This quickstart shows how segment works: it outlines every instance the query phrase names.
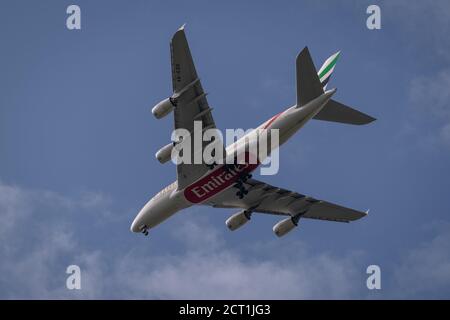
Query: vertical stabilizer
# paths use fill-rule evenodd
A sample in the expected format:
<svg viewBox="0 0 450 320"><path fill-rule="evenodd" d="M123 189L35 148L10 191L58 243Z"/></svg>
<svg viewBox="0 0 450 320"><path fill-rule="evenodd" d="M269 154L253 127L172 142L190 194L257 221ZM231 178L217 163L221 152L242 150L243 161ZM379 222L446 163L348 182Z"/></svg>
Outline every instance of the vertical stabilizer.
<svg viewBox="0 0 450 320"><path fill-rule="evenodd" d="M315 67L308 49L306 46L299 54L297 57L296 64L297 92L297 107L301 107L324 93L323 87L321 83Z"/></svg>
<svg viewBox="0 0 450 320"><path fill-rule="evenodd" d="M324 89L325 90L333 72L338 59L340 55L340 51L338 51L338 52L334 54L327 59L319 70L318 75Z"/></svg>

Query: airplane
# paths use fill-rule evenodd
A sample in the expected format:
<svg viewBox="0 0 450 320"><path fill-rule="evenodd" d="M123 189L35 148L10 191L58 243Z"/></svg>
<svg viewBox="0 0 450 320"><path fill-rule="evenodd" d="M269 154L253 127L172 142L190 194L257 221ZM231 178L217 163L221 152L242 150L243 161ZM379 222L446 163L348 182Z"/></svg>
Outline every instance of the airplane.
<svg viewBox="0 0 450 320"><path fill-rule="evenodd" d="M204 162L195 164L180 163L176 166L177 180L163 189L147 202L134 219L129 230L148 236L148 230L155 227L174 214L193 205L203 205L219 208L240 209L228 218L225 223L232 232L249 222L253 213L262 213L283 216L284 218L273 226L273 231L277 237L282 237L298 226L300 218L315 219L342 222L350 222L366 216L369 212L359 211L269 184L252 178L251 172L255 170L260 163L229 164L211 165ZM358 125L368 124L376 119L332 99L336 89L325 90L341 52L331 55L317 72L307 46L297 55L296 64L297 100L295 105L272 117L257 128L278 129L280 147L311 119ZM197 74L186 37L184 25L175 32L170 42L173 94L156 105L151 111L158 120L173 112L175 129L182 128L193 134L194 121L202 121L204 128L216 128L210 107ZM172 142L159 150L155 155L159 162L166 163L172 158L172 151L176 142ZM235 149L237 141L226 147L222 145L225 157ZM205 148L206 142L200 147Z"/></svg>

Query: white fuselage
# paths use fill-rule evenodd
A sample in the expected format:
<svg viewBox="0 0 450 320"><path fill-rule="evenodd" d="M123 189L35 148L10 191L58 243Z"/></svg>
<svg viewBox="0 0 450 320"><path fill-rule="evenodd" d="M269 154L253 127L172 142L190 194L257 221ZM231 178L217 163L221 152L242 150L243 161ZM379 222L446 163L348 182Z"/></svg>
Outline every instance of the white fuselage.
<svg viewBox="0 0 450 320"><path fill-rule="evenodd" d="M193 202L188 200L185 191L195 184L200 180L205 181L215 171L220 169L214 168L209 171L202 177L192 184L181 190L178 189L177 181L164 188L149 201L145 205L138 214L134 220L130 228L132 232L141 232L156 226L177 212L194 204L201 204L201 202ZM335 89L326 92L302 107L293 106L278 114L262 124L256 129L279 129L279 145L283 144L321 110L326 104L334 93ZM237 149L239 154L239 146L241 140L252 134L249 132L242 138L226 148L227 155ZM233 186L233 182L224 188L219 191L221 192ZM270 146L266 156L269 156L271 151ZM252 166L251 170L255 170L257 166ZM212 193L211 196L217 195L217 193ZM261 163L265 159L259 159Z"/></svg>

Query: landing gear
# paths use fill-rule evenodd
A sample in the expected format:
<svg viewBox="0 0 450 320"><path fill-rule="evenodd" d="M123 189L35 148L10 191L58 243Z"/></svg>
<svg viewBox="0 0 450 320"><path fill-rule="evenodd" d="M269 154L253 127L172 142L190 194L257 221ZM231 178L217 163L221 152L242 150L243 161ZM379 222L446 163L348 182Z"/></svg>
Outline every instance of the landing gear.
<svg viewBox="0 0 450 320"><path fill-rule="evenodd" d="M246 174L242 179L243 182L245 183L247 180L252 178L252 174Z"/></svg>
<svg viewBox="0 0 450 320"><path fill-rule="evenodd" d="M243 199L244 195L248 194L248 190L247 190L244 188L240 189L237 193L236 191L236 195L240 198L238 199Z"/></svg>
<svg viewBox="0 0 450 320"><path fill-rule="evenodd" d="M239 191L235 193L237 194L235 195L239 197L239 199L243 199L243 198L247 193L248 195L248 190L246 190L243 184L249 179L253 176L250 174L246 174L241 177L239 177L239 178L234 186L235 187L239 189Z"/></svg>
<svg viewBox="0 0 450 320"><path fill-rule="evenodd" d="M141 229L141 232L146 236L148 236L148 228L145 224Z"/></svg>

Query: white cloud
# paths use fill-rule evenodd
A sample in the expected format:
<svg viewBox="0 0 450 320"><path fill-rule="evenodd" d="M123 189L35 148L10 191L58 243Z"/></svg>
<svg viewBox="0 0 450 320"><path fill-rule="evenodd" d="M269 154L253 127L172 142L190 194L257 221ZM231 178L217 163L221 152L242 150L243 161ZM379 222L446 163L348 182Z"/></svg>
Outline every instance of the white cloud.
<svg viewBox="0 0 450 320"><path fill-rule="evenodd" d="M395 271L395 281L397 282L396 295L405 298L417 297L421 298L432 297L441 297L450 298L450 225L445 223L438 228L434 228L436 235L430 240L424 242L417 247L409 251L402 259Z"/></svg>
<svg viewBox="0 0 450 320"><path fill-rule="evenodd" d="M441 129L441 137L444 142L445 143L450 146L450 123L448 123L443 127Z"/></svg>
<svg viewBox="0 0 450 320"><path fill-rule="evenodd" d="M418 109L419 108L422 112L430 114L436 117L441 118L445 121L450 121L450 70L442 70L438 73L430 77L423 76L415 78L411 81L410 94L410 99Z"/></svg>
<svg viewBox="0 0 450 320"><path fill-rule="evenodd" d="M9 219L8 226L1 229L0 264L0 298L58 298L89 298L226 299L309 299L323 298L336 299L372 297L365 286L366 254L349 250L346 254L337 256L327 252L311 252L307 243L298 242L294 243L277 239L267 242L253 241L235 248L225 241L222 231L211 225L208 219L195 212L185 212L185 218L167 234L167 240L179 246L177 253L162 251L154 252L155 245L150 237L148 244L122 249L111 246L100 251L97 245L80 241L80 235L96 232L98 224L76 225L73 217L86 207L78 197L72 198L47 191L26 190L0 183L0 220ZM450 228L440 228L432 240L408 251L403 258L395 262L391 270L382 269L383 274L394 273L395 277L391 277L399 289L381 292L381 296L410 297L424 297L441 292L445 294L450 286ZM67 290L65 286L66 277L65 270L70 263L81 266L82 280L82 290ZM98 208L89 201L92 219L96 219ZM100 209L105 204L100 200ZM382 285L387 289L393 285Z"/></svg>
<svg viewBox="0 0 450 320"><path fill-rule="evenodd" d="M389 22L382 27L387 32L400 32L398 41L400 41L399 45L406 46L414 59L414 69L408 70L417 73L411 80L409 86L409 103L411 107L410 111L405 119L408 125L412 126L414 130L409 132L408 139L416 139L420 148L431 150L444 146L450 146L450 143L443 132L444 128L450 125L450 75L450 70L447 66L450 61L450 43L447 38L450 31L450 2L446 0L436 0L431 2L421 1L397 0L395 1L384 1L380 4L382 11L383 19ZM403 136L404 132L398 135Z"/></svg>
<svg viewBox="0 0 450 320"><path fill-rule="evenodd" d="M65 288L65 268L74 261L84 265L88 278L90 262L95 251L81 249L74 235L74 218L87 207L94 213L101 213L102 206L95 206L92 201L84 201L85 197L77 198L70 198L51 191L43 190L29 190L5 184L0 182L0 241L0 298L56 298L73 297L74 295ZM92 290L84 290L77 296L84 297L93 297Z"/></svg>
<svg viewBox="0 0 450 320"><path fill-rule="evenodd" d="M15 224L22 220L24 216L28 215L29 210L28 203L27 205L26 197L20 189L14 186L5 185L0 182L0 217L1 221L0 228L0 240L3 240L11 231ZM1 241L1 245L3 246L5 242Z"/></svg>
<svg viewBox="0 0 450 320"><path fill-rule="evenodd" d="M432 146L442 143L450 147L450 89L450 70L443 70L435 75L429 76L421 76L417 77L411 81L409 96L411 105L413 106L417 116L416 122L424 123L428 122L430 126L437 129L421 130L419 143Z"/></svg>
<svg viewBox="0 0 450 320"><path fill-rule="evenodd" d="M400 27L404 34L405 45L415 50L420 49L427 53L430 57L439 58L450 59L450 54L448 50L449 45L447 36L450 29L450 2L447 0L435 0L431 2L416 0L417 1L405 0L387 0L380 3L383 19L386 19ZM387 30L386 25L382 29Z"/></svg>
<svg viewBox="0 0 450 320"><path fill-rule="evenodd" d="M217 239L217 231L208 224L200 222L194 229L201 232L188 232L183 237L190 248L180 255L158 257L144 256L138 259L135 254L129 255L120 261L115 276L127 290L130 297L137 298L196 299L267 299L344 298L357 297L360 289L362 271L357 269L355 261L356 255L339 258L325 253L315 255L310 253L300 245L292 244L288 250L284 250L282 242L265 244L261 244L248 250L233 250ZM250 253L261 250L275 250L263 257L257 258ZM181 229L191 229L196 222L187 222ZM214 238L212 246L208 240Z"/></svg>
<svg viewBox="0 0 450 320"><path fill-rule="evenodd" d="M0 281L2 289L0 298L167 298L214 298L347 298L356 295L354 283L359 280L359 273L354 264L354 257L337 258L329 254L312 255L301 245L295 245L284 251L280 242L256 245L247 250L237 250L227 247L222 234L205 219L192 214L167 235L181 246L181 252L175 255L157 254L130 249L129 253L123 254L112 248L107 252L84 246L77 240L80 232L72 218L87 207L95 213L99 209L94 205L97 201L80 202L83 197L73 199L48 191L26 190L1 184L0 215L2 221L9 219L8 228L2 231L3 240L0 252ZM65 268L70 264L79 264L82 270L82 291L70 291L65 288ZM262 254L268 247L283 255L289 254L288 258L274 259L274 255L264 258L251 258L255 250ZM95 224L83 227L83 232L95 232ZM100 208L104 206L104 201L99 201ZM98 215L92 214L93 220Z"/></svg>

